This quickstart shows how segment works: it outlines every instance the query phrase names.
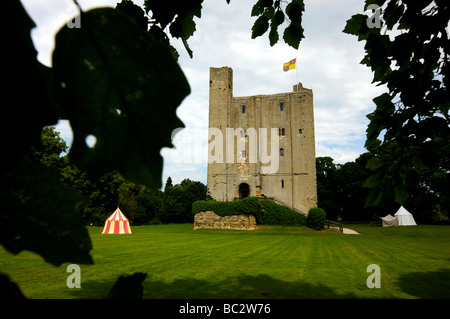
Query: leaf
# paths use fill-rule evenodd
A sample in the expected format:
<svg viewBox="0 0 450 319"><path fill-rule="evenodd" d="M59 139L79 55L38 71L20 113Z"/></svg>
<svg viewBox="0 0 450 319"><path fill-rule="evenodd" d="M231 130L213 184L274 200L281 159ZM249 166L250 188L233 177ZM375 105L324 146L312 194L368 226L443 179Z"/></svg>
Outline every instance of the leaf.
<svg viewBox="0 0 450 319"><path fill-rule="evenodd" d="M378 194L376 198L373 203L373 206L377 206L382 203L383 199L384 195L385 196L383 191L381 190L377 192L379 193Z"/></svg>
<svg viewBox="0 0 450 319"><path fill-rule="evenodd" d="M379 173L375 173L377 174L373 174L368 177L363 186L364 187L369 188L373 188L377 186L381 183L381 178Z"/></svg>
<svg viewBox="0 0 450 319"><path fill-rule="evenodd" d="M285 18L284 13L283 14L282 10L277 10L275 14L273 19L272 20L272 24L276 26L278 26L282 24L284 22Z"/></svg>
<svg viewBox="0 0 450 319"><path fill-rule="evenodd" d="M378 169L384 165L384 163L380 158L376 157L373 157L367 162L366 167L366 168L371 170L374 171L378 170Z"/></svg>
<svg viewBox="0 0 450 319"><path fill-rule="evenodd" d="M262 0L258 0L254 5L252 8L251 14L252 18L253 16L257 16L261 15L264 11L264 6L262 2Z"/></svg>
<svg viewBox="0 0 450 319"><path fill-rule="evenodd" d="M301 39L304 38L303 32L303 28L292 24L286 28L283 35L283 38L285 42L286 43L292 47L296 49L298 49Z"/></svg>
<svg viewBox="0 0 450 319"><path fill-rule="evenodd" d="M0 243L10 252L16 254L23 250L32 251L40 255L48 262L56 266L66 262L90 264L94 262L89 254L92 247L89 235L85 227L84 222L79 212L82 202L82 197L75 191L60 181L57 172L40 164L32 163L22 160L15 169L0 177L0 196L2 200L0 208L0 220L2 227L0 234Z"/></svg>
<svg viewBox="0 0 450 319"><path fill-rule="evenodd" d="M279 39L279 35L276 26L272 25L271 28L269 35L270 44L271 46L275 45L278 41Z"/></svg>
<svg viewBox="0 0 450 319"><path fill-rule="evenodd" d="M183 35L184 35L186 39L193 35L196 30L196 25L192 17L185 17L181 18L177 17L178 18L174 21L176 22L178 20L181 25L183 31Z"/></svg>
<svg viewBox="0 0 450 319"><path fill-rule="evenodd" d="M130 18L110 8L100 8L84 13L81 18L82 27L78 29L63 28L57 33L53 58L55 92L66 113L72 127L74 138L69 155L71 160L82 169L86 169L92 178L96 179L113 170L117 170L129 181L157 188L161 187L162 159L160 153L161 147L171 147L171 134L174 129L184 125L176 116L176 108L191 91L182 71L174 59L168 47L137 26ZM96 136L96 144L92 149L87 146L85 140L88 135Z"/></svg>
<svg viewBox="0 0 450 319"><path fill-rule="evenodd" d="M347 19L346 25L343 31L345 33L354 35L359 36L361 27L366 24L368 17L369 16L361 14L357 14L352 16L348 21Z"/></svg>
<svg viewBox="0 0 450 319"><path fill-rule="evenodd" d="M254 39L259 36L263 35L268 29L269 26L268 19L265 15L261 15L255 22L252 28L252 34L251 38Z"/></svg>
<svg viewBox="0 0 450 319"><path fill-rule="evenodd" d="M139 6L135 4L131 1L122 1L116 5L116 10L131 17L136 23L137 24L145 30L147 31L149 22L147 16L146 18L145 13L143 9Z"/></svg>
<svg viewBox="0 0 450 319"><path fill-rule="evenodd" d="M397 1L390 1L387 6L385 10L384 9L383 18L388 28L388 29L392 30L392 29L396 23L397 24L400 18L404 12L404 5L402 4L397 5Z"/></svg>
<svg viewBox="0 0 450 319"><path fill-rule="evenodd" d="M376 206L382 202L383 198L383 191L379 191L378 189L372 189L369 193L369 194L366 200L364 208L367 208Z"/></svg>
<svg viewBox="0 0 450 319"><path fill-rule="evenodd" d="M184 46L188 53L191 58L193 57L193 53L189 46L187 42L187 40L190 36L194 34L195 30L196 30L195 23L193 20L193 17L177 17L173 23L171 24L169 29L172 36L176 37L177 38L181 38Z"/></svg>
<svg viewBox="0 0 450 319"><path fill-rule="evenodd" d="M273 5L273 0L262 0L262 5L265 7L272 7Z"/></svg>
<svg viewBox="0 0 450 319"><path fill-rule="evenodd" d="M165 28L168 24L172 22L177 13L177 6L175 3L171 3L168 6L168 1L152 0L145 0L144 7L147 12L150 16L150 10L151 12L151 18L161 25L161 28Z"/></svg>
<svg viewBox="0 0 450 319"><path fill-rule="evenodd" d="M404 203L408 196L408 192L405 184L401 184L395 187L395 200L397 203L402 204Z"/></svg>
<svg viewBox="0 0 450 319"><path fill-rule="evenodd" d="M366 49L369 57L370 57L370 65L374 73L374 77L373 82L382 81L384 76L387 74L391 63L391 61L389 57L390 55L392 44L389 39L389 36L386 35L374 34L369 39L366 45Z"/></svg>
<svg viewBox="0 0 450 319"><path fill-rule="evenodd" d="M301 26L302 17L302 13L304 10L304 4L302 0L293 0L286 6L286 10L285 10L287 15L291 21L291 25L294 24L300 26Z"/></svg>

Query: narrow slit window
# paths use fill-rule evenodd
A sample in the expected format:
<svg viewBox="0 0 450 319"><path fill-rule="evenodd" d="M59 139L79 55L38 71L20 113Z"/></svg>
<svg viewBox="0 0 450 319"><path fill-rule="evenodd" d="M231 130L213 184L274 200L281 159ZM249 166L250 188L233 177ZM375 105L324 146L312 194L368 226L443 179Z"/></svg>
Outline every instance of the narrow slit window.
<svg viewBox="0 0 450 319"><path fill-rule="evenodd" d="M285 136L285 128L282 128L281 131L281 135L284 136Z"/></svg>
<svg viewBox="0 0 450 319"><path fill-rule="evenodd" d="M280 103L280 111L283 111L284 109L284 103Z"/></svg>
<svg viewBox="0 0 450 319"><path fill-rule="evenodd" d="M281 188L284 188L284 180L281 180Z"/></svg>
<svg viewBox="0 0 450 319"><path fill-rule="evenodd" d="M280 148L280 156L284 156L284 149L282 148Z"/></svg>
<svg viewBox="0 0 450 319"><path fill-rule="evenodd" d="M299 134L302 134L302 129L299 129Z"/></svg>
<svg viewBox="0 0 450 319"><path fill-rule="evenodd" d="M242 106L242 114L245 114L246 112L246 106Z"/></svg>

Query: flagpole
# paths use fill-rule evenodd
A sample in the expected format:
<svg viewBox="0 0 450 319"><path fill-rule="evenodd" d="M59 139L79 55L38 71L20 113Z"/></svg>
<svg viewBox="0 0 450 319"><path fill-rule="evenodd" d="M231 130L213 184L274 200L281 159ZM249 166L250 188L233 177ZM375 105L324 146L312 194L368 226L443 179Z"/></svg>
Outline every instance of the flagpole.
<svg viewBox="0 0 450 319"><path fill-rule="evenodd" d="M298 65L297 61L298 63L297 58L296 56L295 70L296 68L296 81L297 79L296 84L297 88L297 92L299 92L299 87L298 74L297 64Z"/></svg>

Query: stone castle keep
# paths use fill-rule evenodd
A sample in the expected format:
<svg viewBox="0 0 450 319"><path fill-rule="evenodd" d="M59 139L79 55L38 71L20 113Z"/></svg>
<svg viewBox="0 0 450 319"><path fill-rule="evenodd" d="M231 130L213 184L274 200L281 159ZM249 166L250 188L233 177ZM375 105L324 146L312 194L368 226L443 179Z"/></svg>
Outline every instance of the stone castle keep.
<svg viewBox="0 0 450 319"><path fill-rule="evenodd" d="M209 140L207 184L209 195L217 201L230 201L248 196L267 197L279 203L305 213L317 204L313 102L312 90L304 88L300 83L294 87L293 92L276 94L241 97L233 97L233 70L227 66L220 68L210 68L209 127Z"/></svg>

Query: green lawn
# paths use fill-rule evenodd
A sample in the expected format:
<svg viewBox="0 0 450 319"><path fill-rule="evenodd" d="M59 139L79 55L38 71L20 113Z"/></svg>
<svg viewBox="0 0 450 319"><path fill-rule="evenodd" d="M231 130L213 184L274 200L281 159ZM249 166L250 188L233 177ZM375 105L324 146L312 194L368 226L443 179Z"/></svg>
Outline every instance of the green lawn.
<svg viewBox="0 0 450 319"><path fill-rule="evenodd" d="M89 227L94 248L92 252L95 265L81 265L81 289L68 289L65 282L69 275L66 271L67 264L60 267L52 267L33 253L23 252L16 256L9 254L0 247L0 272L8 274L12 281L17 282L25 295L30 298L104 298L119 276L136 272L147 272L147 278L144 282L144 298L411 298L450 298L450 226L423 226L387 228L375 227L367 225L347 225L361 235L345 235L333 230L317 232L305 227L263 227L255 231L193 230L191 224L132 227L133 235L101 235L101 227ZM381 270L381 288L369 289L366 284L369 264L378 264Z"/></svg>

